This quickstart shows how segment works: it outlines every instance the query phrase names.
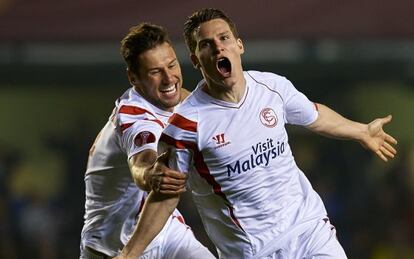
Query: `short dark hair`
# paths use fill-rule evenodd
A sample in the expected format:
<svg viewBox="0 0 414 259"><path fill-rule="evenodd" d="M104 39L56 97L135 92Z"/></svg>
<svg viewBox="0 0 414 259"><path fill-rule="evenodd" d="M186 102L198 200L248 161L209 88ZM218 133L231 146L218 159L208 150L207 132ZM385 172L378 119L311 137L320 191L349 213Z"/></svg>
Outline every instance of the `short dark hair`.
<svg viewBox="0 0 414 259"><path fill-rule="evenodd" d="M214 19L222 19L227 22L233 34L236 38L240 38L239 37L235 23L222 11L218 9L210 8L206 8L195 12L190 16L189 16L187 20L184 24L184 36L186 44L191 53L195 52L197 41L196 43L195 37L195 33L197 29L202 23L207 22Z"/></svg>
<svg viewBox="0 0 414 259"><path fill-rule="evenodd" d="M121 41L121 45L120 50L121 54L125 61L129 70L133 72L137 72L139 67L138 60L139 55L148 50L153 48L158 45L165 43L172 45L167 32L164 28L158 25L153 24L144 22L130 28L128 33Z"/></svg>

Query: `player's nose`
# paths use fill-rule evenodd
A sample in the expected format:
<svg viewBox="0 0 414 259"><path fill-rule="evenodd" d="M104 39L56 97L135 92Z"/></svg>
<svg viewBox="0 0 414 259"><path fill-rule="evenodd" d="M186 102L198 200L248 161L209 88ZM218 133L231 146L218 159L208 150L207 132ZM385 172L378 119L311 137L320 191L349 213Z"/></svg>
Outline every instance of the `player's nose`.
<svg viewBox="0 0 414 259"><path fill-rule="evenodd" d="M166 70L163 74L163 83L166 84L170 84L174 82L174 77L175 79L174 73L171 71Z"/></svg>

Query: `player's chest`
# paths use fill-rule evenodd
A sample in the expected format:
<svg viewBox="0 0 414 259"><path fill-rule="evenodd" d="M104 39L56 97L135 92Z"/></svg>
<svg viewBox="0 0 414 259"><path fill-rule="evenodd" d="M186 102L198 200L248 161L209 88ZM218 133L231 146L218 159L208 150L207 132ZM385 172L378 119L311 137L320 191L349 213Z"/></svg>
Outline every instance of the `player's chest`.
<svg viewBox="0 0 414 259"><path fill-rule="evenodd" d="M287 138L284 123L283 103L276 101L262 101L257 99L246 103L238 109L218 107L207 114L200 120L199 135L199 147L206 159L213 161L219 158L224 162L229 161L240 155L251 152L258 154L267 149L274 148L278 142L283 141Z"/></svg>

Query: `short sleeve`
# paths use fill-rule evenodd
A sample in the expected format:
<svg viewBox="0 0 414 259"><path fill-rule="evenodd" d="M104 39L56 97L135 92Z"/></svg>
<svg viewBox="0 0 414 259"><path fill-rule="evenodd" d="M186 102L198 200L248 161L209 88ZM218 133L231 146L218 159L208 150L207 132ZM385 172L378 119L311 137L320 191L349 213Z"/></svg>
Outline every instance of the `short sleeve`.
<svg viewBox="0 0 414 259"><path fill-rule="evenodd" d="M127 155L128 159L132 156L142 151L147 149L151 149L157 152L157 143L163 129L158 123L148 120L141 120L135 122L121 133L121 147Z"/></svg>
<svg viewBox="0 0 414 259"><path fill-rule="evenodd" d="M127 154L128 158L146 149L151 149L155 151L157 150L157 143L162 131L165 126L153 113L146 109L139 106L129 104L127 105L122 105L117 109L116 122L118 132L120 132L120 148Z"/></svg>
<svg viewBox="0 0 414 259"><path fill-rule="evenodd" d="M314 122L318 118L318 113L316 105L307 98L304 94L297 90L289 80L285 79L282 85L283 90L281 92L284 104L284 109L286 122L290 124L306 126Z"/></svg>
<svg viewBox="0 0 414 259"><path fill-rule="evenodd" d="M170 119L170 123L165 129L162 134L160 138L158 152L165 152L168 148L171 152L169 159L169 166L173 169L184 173L188 173L193 163L193 156L195 152L197 152L196 138L197 136L197 126L196 122L190 120L178 114L174 114Z"/></svg>

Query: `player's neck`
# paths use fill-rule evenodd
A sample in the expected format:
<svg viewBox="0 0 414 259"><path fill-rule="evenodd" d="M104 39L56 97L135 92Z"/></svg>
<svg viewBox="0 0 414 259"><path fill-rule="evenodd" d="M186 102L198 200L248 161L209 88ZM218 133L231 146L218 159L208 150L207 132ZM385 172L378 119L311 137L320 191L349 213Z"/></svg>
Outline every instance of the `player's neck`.
<svg viewBox="0 0 414 259"><path fill-rule="evenodd" d="M224 86L215 84L211 82L206 83L203 87L203 91L214 98L220 100L233 103L238 103L243 97L246 90L246 82L244 78L235 84L231 86Z"/></svg>

